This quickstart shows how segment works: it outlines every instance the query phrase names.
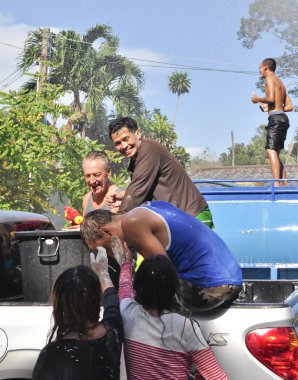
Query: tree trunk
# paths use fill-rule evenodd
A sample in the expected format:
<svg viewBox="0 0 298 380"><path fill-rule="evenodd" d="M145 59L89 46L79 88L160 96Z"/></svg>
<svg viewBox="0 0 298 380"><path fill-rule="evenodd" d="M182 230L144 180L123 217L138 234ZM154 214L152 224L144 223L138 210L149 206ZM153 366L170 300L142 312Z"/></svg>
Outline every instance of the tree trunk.
<svg viewBox="0 0 298 380"><path fill-rule="evenodd" d="M173 120L173 124L175 125L176 117L178 109L179 103L179 95L177 95L176 107Z"/></svg>

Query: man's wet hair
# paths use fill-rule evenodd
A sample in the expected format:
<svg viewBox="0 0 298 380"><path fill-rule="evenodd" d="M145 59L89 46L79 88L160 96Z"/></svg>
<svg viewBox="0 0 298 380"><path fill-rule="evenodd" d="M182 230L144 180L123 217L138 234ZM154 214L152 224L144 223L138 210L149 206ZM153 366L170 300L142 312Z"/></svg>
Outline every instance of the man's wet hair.
<svg viewBox="0 0 298 380"><path fill-rule="evenodd" d="M182 308L177 301L177 296L180 286L176 269L170 260L165 255L153 255L144 259L137 271L135 275L134 287L135 291L135 299L147 310L153 309L158 311L159 317L165 310L170 311L176 311Z"/></svg>
<svg viewBox="0 0 298 380"><path fill-rule="evenodd" d="M267 58L262 61L262 64L267 65L270 71L275 72L276 68L276 61L272 58Z"/></svg>
<svg viewBox="0 0 298 380"><path fill-rule="evenodd" d="M104 164L107 171L110 171L111 169L111 163L109 158L105 152L103 151L91 150L93 151L90 151L84 156L83 160L83 164L84 166L84 162L88 160L91 161L99 159L103 161Z"/></svg>
<svg viewBox="0 0 298 380"><path fill-rule="evenodd" d="M97 209L92 211L91 211L84 216L84 219L80 227L81 236L86 245L94 244L96 240L102 238L102 234L100 231L101 228L106 225L112 221L112 214L109 210Z"/></svg>
<svg viewBox="0 0 298 380"><path fill-rule="evenodd" d="M88 330L88 326L87 321L97 323L99 318L101 304L100 300L102 291L99 279L96 273L90 268L84 265L79 265L75 267L69 268L59 275L54 284L51 297L52 299L54 323L49 339L50 342L56 334L56 339L62 339L65 335L71 331L77 332L79 336L86 335Z"/></svg>
<svg viewBox="0 0 298 380"><path fill-rule="evenodd" d="M138 130L138 126L136 121L133 118L129 117L120 117L113 120L109 123L109 135L111 139L112 134L113 134L117 132L123 128L127 128L129 131L130 132L134 133L135 132Z"/></svg>

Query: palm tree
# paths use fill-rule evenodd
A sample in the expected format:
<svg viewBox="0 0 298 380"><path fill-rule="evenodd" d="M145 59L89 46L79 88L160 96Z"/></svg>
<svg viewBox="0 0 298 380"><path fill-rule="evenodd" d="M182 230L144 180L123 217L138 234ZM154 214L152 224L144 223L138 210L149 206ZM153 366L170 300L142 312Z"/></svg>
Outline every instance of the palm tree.
<svg viewBox="0 0 298 380"><path fill-rule="evenodd" d="M155 109L151 112L146 110L142 115L137 115L136 118L138 124L141 130L142 134L145 138L150 138L158 142L166 147L184 167L190 160L190 155L186 152L185 148L177 145L177 141L178 137L176 132L174 124L169 121L166 115L161 113L160 109Z"/></svg>
<svg viewBox="0 0 298 380"><path fill-rule="evenodd" d="M173 120L174 125L175 123L176 117L179 103L180 95L187 93L189 93L190 89L191 81L187 72L182 72L174 71L169 77L168 87L170 91L174 94L177 94L177 99L175 112Z"/></svg>
<svg viewBox="0 0 298 380"><path fill-rule="evenodd" d="M108 98L112 100L118 99L117 108L120 99L116 95L129 83L135 96L132 100L132 107L143 107L143 102L139 96L139 92L143 85L143 74L137 65L125 57L117 53L119 42L118 38L113 35L110 27L106 25L97 25L88 30L82 37L73 30L63 31L52 35L51 44L51 54L48 60L50 71L48 81L54 84L63 85L64 90L72 93L73 97L72 109L74 113L71 123L73 128L84 134L84 130L88 119L87 115L83 112L83 105L88 102L90 111L95 114L100 107L102 109L103 102ZM42 38L42 28L29 33L25 43L24 50L20 57L18 66L25 72L37 60L41 50ZM27 88L34 88L36 81L32 80L26 83ZM93 43L98 40L102 43L96 50ZM130 99L125 99L128 104Z"/></svg>

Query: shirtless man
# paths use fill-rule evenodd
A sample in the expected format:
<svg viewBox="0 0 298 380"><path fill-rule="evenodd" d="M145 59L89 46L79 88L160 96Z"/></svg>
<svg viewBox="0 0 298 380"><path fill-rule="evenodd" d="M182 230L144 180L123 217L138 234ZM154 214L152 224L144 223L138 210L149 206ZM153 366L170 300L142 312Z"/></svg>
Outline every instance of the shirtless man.
<svg viewBox="0 0 298 380"><path fill-rule="evenodd" d="M205 224L171 204L163 201L152 201L143 204L124 214L113 214L105 210L94 210L86 215L81 226L82 237L89 249L94 249L98 246L104 247L109 255L113 255L111 240L112 235L117 236L131 248L135 250L145 257L158 254L164 255L170 259L176 267L180 281L181 289L181 297L185 307L194 312L216 308L223 305L229 305L236 299L241 289L242 281L241 270L236 260L222 239Z"/></svg>
<svg viewBox="0 0 298 380"><path fill-rule="evenodd" d="M111 208L107 202L107 197L115 192L119 190L116 185L112 185L109 179L111 172L111 165L109 159L105 153L96 151L91 151L84 157L83 162L83 170L86 183L90 191L84 196L82 206L83 212L83 216L90 211L101 208L109 210L113 212L117 212L118 208L115 203Z"/></svg>
<svg viewBox="0 0 298 380"><path fill-rule="evenodd" d="M268 156L272 173L274 179L286 179L286 172L279 156L280 150L284 148L284 143L289 125L289 121L285 112L289 112L293 110L293 106L290 98L283 83L275 74L276 66L275 60L271 58L268 58L263 60L259 68L261 78L265 79L265 97L261 98L256 95L251 98L252 103L260 103L260 107L263 112L268 112L268 116L267 136L265 148ZM274 186L280 186L280 181L276 181ZM286 185L285 180L282 184Z"/></svg>

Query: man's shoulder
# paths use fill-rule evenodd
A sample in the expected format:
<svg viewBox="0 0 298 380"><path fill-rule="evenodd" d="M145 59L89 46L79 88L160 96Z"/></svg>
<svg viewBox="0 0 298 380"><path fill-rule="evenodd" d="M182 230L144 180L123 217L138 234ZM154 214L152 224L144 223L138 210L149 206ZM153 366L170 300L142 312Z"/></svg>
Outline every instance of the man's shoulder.
<svg viewBox="0 0 298 380"><path fill-rule="evenodd" d="M88 199L90 197L91 191L89 191L84 195L83 199Z"/></svg>
<svg viewBox="0 0 298 380"><path fill-rule="evenodd" d="M266 79L267 84L269 82L277 83L278 82L282 82L280 78L274 73L271 73L273 74L267 76Z"/></svg>
<svg viewBox="0 0 298 380"><path fill-rule="evenodd" d="M86 205L90 197L91 193L91 191L90 191L86 193L83 198L83 206Z"/></svg>
<svg viewBox="0 0 298 380"><path fill-rule="evenodd" d="M143 139L140 146L137 154L136 161L137 163L141 160L150 158L150 160L155 161L157 160L167 151L166 148L159 143L153 140L149 139ZM134 164L132 162L131 168Z"/></svg>
<svg viewBox="0 0 298 380"><path fill-rule="evenodd" d="M147 138L146 138L142 140L140 148L144 150L159 149L166 149L160 143L154 140Z"/></svg>
<svg viewBox="0 0 298 380"><path fill-rule="evenodd" d="M131 225L137 226L141 225L147 222L150 222L152 218L156 217L155 216L148 208L143 206L144 205L139 205L141 206L136 207L124 215L124 216L121 223L123 227L128 226L133 226Z"/></svg>
<svg viewBox="0 0 298 380"><path fill-rule="evenodd" d="M138 218L139 218L139 216L147 213L148 212L147 208L143 207L141 205L134 208L128 212L123 215L123 219L122 223L125 222L129 221L133 221Z"/></svg>
<svg viewBox="0 0 298 380"><path fill-rule="evenodd" d="M167 157L171 155L169 151L168 151L166 147L158 142L151 139L144 139L141 144L139 150L138 156L143 158L149 156L153 160L157 160L165 156Z"/></svg>

